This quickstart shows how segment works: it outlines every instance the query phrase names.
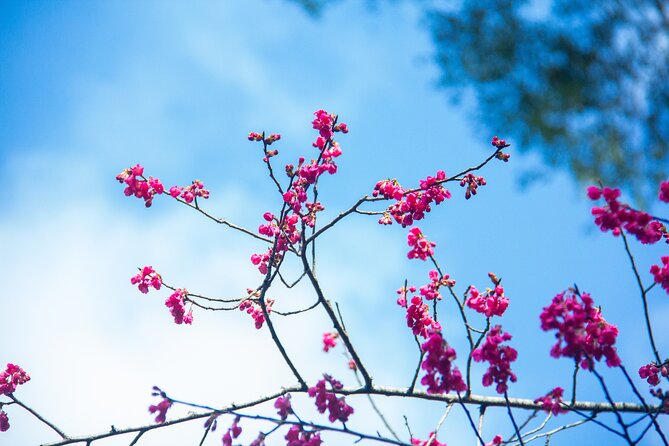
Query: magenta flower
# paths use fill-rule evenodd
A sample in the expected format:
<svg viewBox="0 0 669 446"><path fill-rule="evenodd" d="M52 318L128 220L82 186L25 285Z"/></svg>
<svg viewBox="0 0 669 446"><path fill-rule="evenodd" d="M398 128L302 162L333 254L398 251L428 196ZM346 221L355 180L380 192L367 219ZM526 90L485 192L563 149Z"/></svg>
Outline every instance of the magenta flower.
<svg viewBox="0 0 669 446"><path fill-rule="evenodd" d="M186 314L185 304L188 294L187 290L183 289L177 289L165 300L165 305L170 311L175 323L180 325L183 324L192 324L193 317L192 314L192 307Z"/></svg>
<svg viewBox="0 0 669 446"><path fill-rule="evenodd" d="M422 446L447 446L446 443L442 443L438 441L437 441L435 432L431 432L428 438L428 440L424 441L420 440L416 438L411 438L410 443L411 441L411 445Z"/></svg>
<svg viewBox="0 0 669 446"><path fill-rule="evenodd" d="M7 414L4 411L0 410L0 432L6 432L9 428L10 426Z"/></svg>
<svg viewBox="0 0 669 446"><path fill-rule="evenodd" d="M164 193L164 187L158 179L151 177L147 179L143 176L144 168L138 164L135 167L127 168L116 176L116 179L121 183L127 185L123 192L127 196L133 196L144 199L146 207L151 207L153 198L156 194L160 194Z"/></svg>
<svg viewBox="0 0 669 446"><path fill-rule="evenodd" d="M665 292L669 294L669 256L662 256L661 259L662 263L662 267L656 265L652 265L650 271L652 275L653 273L655 283L660 284L665 291Z"/></svg>
<svg viewBox="0 0 669 446"><path fill-rule="evenodd" d="M144 266L139 273L131 278L131 284L138 285L138 289L144 294L148 293L150 286L157 290L161 289L162 281L161 276L150 266Z"/></svg>
<svg viewBox="0 0 669 446"><path fill-rule="evenodd" d="M24 384L30 380L30 376L19 366L14 364L8 363L6 369L0 375L0 395L8 395L13 393L18 385Z"/></svg>
<svg viewBox="0 0 669 446"><path fill-rule="evenodd" d="M419 258L417 259L425 260L434 254L433 248L436 246L436 243L428 241L423 235L419 227L414 227L410 229L407 240L408 245L413 248L406 254L409 259Z"/></svg>
<svg viewBox="0 0 669 446"><path fill-rule="evenodd" d="M470 287L469 292L469 296L465 302L468 307L484 315L489 318L495 315L498 316L502 316L509 305L509 300L504 294L504 290L501 284L497 284L493 290L488 289L482 294L473 286Z"/></svg>
<svg viewBox="0 0 669 446"><path fill-rule="evenodd" d="M560 387L556 387L547 394L534 400L535 403L542 403L542 409L548 413L551 413L555 416L568 412L562 406L563 402L562 397L563 397L564 389Z"/></svg>
<svg viewBox="0 0 669 446"><path fill-rule="evenodd" d="M440 394L447 393L453 390L457 392L463 392L467 390L467 386L464 382L461 374L457 367L452 367L452 363L456 358L456 351L446 343L439 331L432 331L429 337L421 346L422 350L426 353L425 358L420 367L426 371L426 375L421 379L421 384L427 386L427 392L431 394Z"/></svg>
<svg viewBox="0 0 669 446"><path fill-rule="evenodd" d="M316 399L315 403L318 410L321 414L328 410L328 417L330 422L340 421L344 423L348 420L349 416L354 412L354 409L346 403L344 397L337 397L335 391L343 389L343 385L338 381L329 375L325 374L323 379L319 380L316 385L308 389L308 396ZM330 388L332 390L328 390L328 383Z"/></svg>
<svg viewBox="0 0 669 446"><path fill-rule="evenodd" d="M517 377L511 370L510 364L517 359L517 352L513 347L501 345L502 343L511 340L512 336L508 333L502 332L502 326L498 325L493 327L487 335L485 340L481 346L472 352L472 359L477 362L488 361L489 367L484 374L482 380L482 384L486 387L496 384L496 391L500 394L504 394L508 389L508 381L516 382Z"/></svg>
<svg viewBox="0 0 669 446"><path fill-rule="evenodd" d="M614 236L619 236L623 229L634 236L643 244L650 244L655 243L660 240L667 231L664 225L645 212L638 211L619 201L620 193L619 189L605 187L600 189L594 186L590 186L587 191L588 197L593 200L598 200L603 197L607 204L603 207L593 207L591 211L593 216L595 216L595 223L603 232L612 231Z"/></svg>
<svg viewBox="0 0 669 446"><path fill-rule="evenodd" d="M336 347L336 340L339 336L338 333L334 332L325 332L327 333L323 333L323 349L326 353L327 352L332 348Z"/></svg>
<svg viewBox="0 0 669 446"><path fill-rule="evenodd" d="M292 408L290 401L291 396L288 394L284 396L278 397L273 406L278 410L278 413L282 420L286 420L289 414L293 413Z"/></svg>
<svg viewBox="0 0 669 446"><path fill-rule="evenodd" d="M540 316L542 331L556 330L557 343L551 348L551 356L556 358L563 357L570 357L578 361L583 369L591 369L593 365L592 360L600 361L604 357L609 367L619 366L621 361L617 354L615 346L618 330L616 326L608 323L602 316L600 310L594 307L594 302L588 293L580 293L572 288L553 297L552 304L544 308Z"/></svg>
<svg viewBox="0 0 669 446"><path fill-rule="evenodd" d="M292 425L284 438L288 441L286 446L319 446L323 443L318 432L308 432L304 430L301 425Z"/></svg>
<svg viewBox="0 0 669 446"><path fill-rule="evenodd" d="M158 423L164 423L166 420L166 414L168 410L172 405L172 401L164 397L162 401L156 405L149 406L149 411L151 414L156 413L155 422Z"/></svg>

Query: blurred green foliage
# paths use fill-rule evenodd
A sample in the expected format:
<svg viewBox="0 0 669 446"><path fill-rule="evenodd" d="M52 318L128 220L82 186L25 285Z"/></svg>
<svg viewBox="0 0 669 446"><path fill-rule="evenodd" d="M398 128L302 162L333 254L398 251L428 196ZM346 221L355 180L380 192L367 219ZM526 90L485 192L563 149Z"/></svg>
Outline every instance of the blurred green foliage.
<svg viewBox="0 0 669 446"><path fill-rule="evenodd" d="M450 99L471 98L476 119L488 132L502 135L513 142L517 149L538 151L548 166L567 169L581 182L599 181L624 188L638 199L655 195L658 182L667 178L667 155L669 148L669 3L663 0L541 0L465 0L454 2L415 0L415 4L422 9L434 43L434 58L441 70L440 84ZM311 14L318 15L332 0L290 0L298 3ZM377 0L369 4L383 3Z"/></svg>

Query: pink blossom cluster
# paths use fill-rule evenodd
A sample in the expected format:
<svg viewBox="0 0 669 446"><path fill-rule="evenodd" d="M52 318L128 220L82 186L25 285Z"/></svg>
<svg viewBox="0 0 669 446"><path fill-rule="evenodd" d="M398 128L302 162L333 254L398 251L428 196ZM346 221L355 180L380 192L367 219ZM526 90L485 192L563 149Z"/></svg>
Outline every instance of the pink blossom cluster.
<svg viewBox="0 0 669 446"><path fill-rule="evenodd" d="M123 193L127 196L133 196L144 199L146 207L150 207L155 195L164 193L164 187L158 178L149 177L147 180L143 175L144 167L138 164L134 167L126 168L115 177L119 182L126 185Z"/></svg>
<svg viewBox="0 0 669 446"><path fill-rule="evenodd" d="M496 435L491 442L485 444L485 446L500 446L503 442L503 437L499 435Z"/></svg>
<svg viewBox="0 0 669 446"><path fill-rule="evenodd" d="M570 357L580 362L582 368L590 370L593 365L592 360L600 361L602 357L606 357L606 364L610 367L620 366L621 362L614 345L619 331L616 326L608 323L602 316L600 310L594 307L594 302L588 293L581 293L576 290L570 289L555 296L549 306L544 308L540 316L542 331L556 330L557 343L551 348L551 357Z"/></svg>
<svg viewBox="0 0 669 446"><path fill-rule="evenodd" d="M384 198L398 200L393 205L389 206L383 217L379 221L380 224L392 224L391 216L396 222L404 227L410 226L416 221L423 219L426 213L430 212L432 204L438 205L451 197L450 192L443 187L442 183L446 181L447 177L443 171L438 171L435 177L429 176L425 179L419 181L420 189L411 191L404 191L396 180L384 180L377 182L372 195L375 197L381 194Z"/></svg>
<svg viewBox="0 0 669 446"><path fill-rule="evenodd" d="M175 323L180 325L183 324L192 324L193 317L192 313L192 309L191 307L186 315L185 304L188 294L187 289L177 289L165 300L165 305L170 311Z"/></svg>
<svg viewBox="0 0 669 446"><path fill-rule="evenodd" d="M659 189L659 193L658 197L660 201L667 203L669 203L669 181L664 181L660 183Z"/></svg>
<svg viewBox="0 0 669 446"><path fill-rule="evenodd" d="M465 185L467 189L465 193L465 197L467 200L471 198L472 195L477 195L477 187L486 185L485 179L481 176L476 176L469 172L460 182L460 186L465 187Z"/></svg>
<svg viewBox="0 0 669 446"><path fill-rule="evenodd" d="M441 286L445 286L451 288L456 284L455 280L451 279L449 274L440 277L438 271L432 269L429 273L430 282L420 288L420 293L427 301L434 300L441 300L442 298L441 294L439 290Z"/></svg>
<svg viewBox="0 0 669 446"><path fill-rule="evenodd" d="M661 366L654 362L648 364L641 367L638 372L640 377L647 380L650 385L658 385L660 381L660 375L665 377L669 376L669 361L665 361Z"/></svg>
<svg viewBox="0 0 669 446"><path fill-rule="evenodd" d="M654 282L661 285L665 292L669 293L669 256L662 256L661 259L662 263L662 267L655 265L651 265L650 271L654 278Z"/></svg>
<svg viewBox="0 0 669 446"><path fill-rule="evenodd" d="M421 367L427 373L421 380L421 384L427 386L427 392L431 394L440 394L447 393L453 390L457 392L463 392L467 390L467 386L463 380L460 372L457 367L452 367L452 363L456 358L456 352L443 338L441 332L435 330L431 332L428 338L421 346L426 355Z"/></svg>
<svg viewBox="0 0 669 446"><path fill-rule="evenodd" d="M323 333L323 349L326 353L327 352L332 348L336 347L336 340L339 336L338 333L334 332L325 332L327 333Z"/></svg>
<svg viewBox="0 0 669 446"><path fill-rule="evenodd" d="M411 304L407 308L406 318L408 327L410 327L415 335L427 338L431 330L441 330L441 325L435 320L431 316L428 305L424 303L422 297L417 295L411 298Z"/></svg>
<svg viewBox="0 0 669 446"><path fill-rule="evenodd" d="M665 226L650 215L644 212L638 211L619 201L620 190L615 188L590 186L587 190L588 197L592 200L598 200L603 197L607 204L602 207L593 207L591 212L595 218L595 222L603 232L610 231L616 236L620 235L622 229L633 235L643 244L650 244L658 242L667 232Z"/></svg>
<svg viewBox="0 0 669 446"><path fill-rule="evenodd" d="M509 305L509 299L505 296L503 287L494 274L489 273L494 286L494 289L487 288L485 292L481 294L474 285L469 288L469 296L465 302L468 307L484 315L489 318L495 315L498 316L502 316Z"/></svg>
<svg viewBox="0 0 669 446"><path fill-rule="evenodd" d="M261 274L266 274L269 270L268 266L269 262L272 258L272 248L268 248L267 252L260 254L253 254L251 257L251 264L258 266L258 269ZM273 265L276 266L279 264L283 256L279 251L274 253Z"/></svg>
<svg viewBox="0 0 669 446"><path fill-rule="evenodd" d="M232 424L225 433L222 438L222 444L225 446L232 446L232 440L238 438L242 431L242 429L239 425L240 418L236 416Z"/></svg>
<svg viewBox="0 0 669 446"><path fill-rule="evenodd" d="M274 250L274 258L275 264L279 263L284 252L301 240L301 233L297 226L301 222L310 227L314 227L316 223L316 214L326 208L319 202L308 202L307 192L310 186L316 183L319 177L325 173L333 174L337 172L337 165L333 160L343 154L340 145L332 139L335 132L347 133L348 129L345 123L336 124L336 116L319 109L314 113L316 117L312 123L319 135L313 145L320 150L319 158L306 163L304 157L299 158L297 168L291 164L286 165L286 174L291 180L289 188L283 193L283 201L289 205L289 209L278 218L271 213L267 212L263 216L267 223L259 226L259 233L276 240L275 249L269 249L265 254L254 254L251 258L252 263L258 266L259 271L263 274L267 274L269 261ZM253 132L248 135L250 140L258 141L263 140L263 136L257 133ZM277 151L269 152L265 151L266 155L265 161L269 162L267 158L276 155ZM280 135L269 135L270 143L279 139ZM268 145L268 137L263 141Z"/></svg>
<svg viewBox="0 0 669 446"><path fill-rule="evenodd" d="M204 184L199 180L194 180L191 185L183 187L176 186L172 186L169 191L170 195L174 198L179 198L183 199L187 203L191 203L197 198L208 199L210 194L208 190L204 188Z"/></svg>
<svg viewBox="0 0 669 446"><path fill-rule="evenodd" d="M11 363L8 363L5 370L0 375L0 395L8 395L13 393L18 385L24 384L30 380L30 376L19 366Z"/></svg>
<svg viewBox="0 0 669 446"><path fill-rule="evenodd" d="M354 409L346 403L344 397L337 397L335 391L341 390L344 386L330 375L324 374L324 379L319 380L316 385L308 389L308 396L316 399L315 403L319 413L325 413L326 409L329 413L328 417L330 422L340 421L344 423L348 420L349 416L354 412ZM328 390L328 383L330 388L332 390Z"/></svg>
<svg viewBox="0 0 669 446"><path fill-rule="evenodd" d="M495 154L496 158L505 162L509 162L508 161L510 157L510 154L501 152L501 149L505 148L511 145L504 140L500 139L495 135L492 139L491 144L499 150Z"/></svg>
<svg viewBox="0 0 669 446"><path fill-rule="evenodd" d="M256 301L252 299L245 299L239 306L239 311L244 311L251 316L254 320L256 329L261 329L265 321L265 317L263 313L261 305ZM267 312L271 314L271 310L273 303L274 305L274 300L270 299L266 299L265 304Z"/></svg>
<svg viewBox="0 0 669 446"><path fill-rule="evenodd" d="M285 438L287 442L286 446L319 446L323 443L318 432L310 432L303 430L300 425L293 425L286 434Z"/></svg>
<svg viewBox="0 0 669 446"><path fill-rule="evenodd" d="M446 443L442 443L437 440L436 438L436 434L435 432L431 432L428 438L428 440L424 441L421 440L416 438L411 438L410 443L411 441L411 445L420 446L447 446Z"/></svg>
<svg viewBox="0 0 669 446"><path fill-rule="evenodd" d="M162 279L160 275L150 266L144 266L137 275L133 276L130 280L132 285L138 285L138 289L144 294L148 293L150 286L157 290L161 288L162 283Z"/></svg>
<svg viewBox="0 0 669 446"><path fill-rule="evenodd" d="M286 420L289 415L293 412L290 400L291 398L290 394L286 394L285 396L281 396L277 398L273 406L277 409L278 413L282 420Z"/></svg>
<svg viewBox="0 0 669 446"><path fill-rule="evenodd" d="M504 342L511 340L512 336L508 333L502 331L501 325L496 325L491 329L482 345L478 348L472 351L472 359L477 362L488 361L489 367L484 374L482 379L482 383L486 388L496 382L496 391L500 394L504 394L508 389L508 381L516 382L517 377L511 370L510 364L517 359L517 352L513 347L500 345Z"/></svg>
<svg viewBox="0 0 669 446"><path fill-rule="evenodd" d="M406 254L409 259L419 258L417 259L425 260L435 254L433 249L436 245L436 243L428 241L424 236L419 227L414 227L409 230L407 241L408 245L413 248Z"/></svg>
<svg viewBox="0 0 669 446"><path fill-rule="evenodd" d="M301 238L300 233L296 226L300 220L299 216L296 214L287 215L279 225L278 220L271 212L266 212L263 217L267 223L259 226L258 232L262 235L272 238L277 236L276 245L276 251L282 253L289 249L289 245L295 245ZM271 254L271 250L267 255Z"/></svg>
<svg viewBox="0 0 669 446"><path fill-rule="evenodd" d="M568 412L562 406L563 402L562 397L563 397L564 389L560 387L556 387L545 395L534 400L535 403L541 403L543 410L556 416Z"/></svg>

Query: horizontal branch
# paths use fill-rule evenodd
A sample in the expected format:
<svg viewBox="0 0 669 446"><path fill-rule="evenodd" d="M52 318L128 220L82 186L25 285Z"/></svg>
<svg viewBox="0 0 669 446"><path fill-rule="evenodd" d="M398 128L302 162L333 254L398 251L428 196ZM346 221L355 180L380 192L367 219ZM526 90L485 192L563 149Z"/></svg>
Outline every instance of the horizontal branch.
<svg viewBox="0 0 669 446"><path fill-rule="evenodd" d="M120 429L114 427L109 431L96 434L77 437L71 437L51 443L46 443L41 446L60 446L79 443L90 443L94 441L115 436L147 431L209 417L213 415L220 415L255 406L277 398L288 393L307 393L305 389L299 386L293 386L284 388L276 392L242 404L233 403L225 407L217 409L211 407L179 402L190 406L207 410L201 413L193 413L181 418L172 419L160 424L139 426ZM438 401L448 403L459 403L488 407L507 407L507 401L502 397L470 394L466 397L459 398L458 394L429 394L425 391L415 390L411 391L406 388L395 388L372 385L372 387L344 388L335 392L342 395L374 395L391 397L410 398ZM653 406L644 407L643 405L626 402L616 402L612 405L607 402L598 402L578 401L573 404L563 405L564 409L584 412L601 413L609 412L632 413L661 413L661 407ZM508 405L514 408L532 410L542 410L542 404L529 399L517 398L508 398Z"/></svg>

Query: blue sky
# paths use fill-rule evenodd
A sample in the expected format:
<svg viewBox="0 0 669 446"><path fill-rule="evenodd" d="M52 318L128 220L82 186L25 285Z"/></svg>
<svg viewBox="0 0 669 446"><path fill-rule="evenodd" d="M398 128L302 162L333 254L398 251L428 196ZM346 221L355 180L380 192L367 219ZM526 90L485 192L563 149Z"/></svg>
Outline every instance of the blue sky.
<svg viewBox="0 0 669 446"><path fill-rule="evenodd" d="M256 332L246 315L196 313L193 327L174 326L162 304L165 294L142 295L127 282L137 266L152 264L169 283L216 296L235 296L259 280L248 258L262 247L163 199L147 211L138 200L126 198L114 177L121 169L139 162L170 186L201 178L212 192L208 210L251 228L257 227L264 212L280 206L255 146L245 140L247 131L281 132L279 165L312 154L311 113L321 108L338 113L352 131L339 139L344 151L337 176L325 178L320 188L326 219L369 192L377 180L390 177L409 185L442 168L448 175L478 162L489 153L490 135L471 120L471 110L451 106L436 88L437 72L430 60L431 44L418 10L407 4L383 6L371 14L360 2L342 2L316 22L291 3L276 1L220 2L2 2L0 14L0 170L3 174L5 201L0 209L3 283L1 361L21 364L33 378L16 394L73 435L149 422L150 386L158 384L176 397L216 405L252 398L292 382L265 331ZM512 303L504 322L519 352L518 383L510 389L512 396L536 397L558 384L568 388L571 367L548 357L552 337L538 332L538 314L554 295L576 282L602 305L606 319L620 326L620 353L633 370L650 359L632 275L620 241L594 229L582 188L558 173L525 190L518 187L520 172L542 169L535 158L518 156L512 149L511 164L493 163L483 172L489 184L473 199L465 202L462 189L452 187L453 199L436 209L420 227L436 243L441 266L462 285L486 286L488 270L501 275ZM331 299L340 303L349 330L380 384L403 385L414 368L416 352L393 293L406 279L420 286L427 276L428 265L406 261L406 230L378 226L372 218L353 216L321 240L318 275ZM309 378L328 370L350 382L339 356L319 353L320 334L330 328L322 314L276 322ZM444 408L384 400L390 418L402 429L402 414L408 414L417 436L427 437ZM0 444L31 445L56 439L27 416L10 406L11 429L0 437ZM193 443L202 429L195 425L149 435L140 444L165 444L166 438ZM441 435L450 445L472 440L455 413ZM463 352L462 333L451 309L442 312L448 340ZM632 246L644 273L662 255L663 247ZM304 286L292 294L277 290L277 302L290 309L312 298ZM665 293L652 293L653 316L658 323L669 315ZM360 425L371 425L373 418L362 399L357 404ZM604 397L587 381L578 394L596 401ZM486 433L509 432L509 426L491 417ZM551 444L567 444L584 430L555 437ZM659 325L657 338L666 352L667 329ZM127 437L100 444L128 444ZM585 429L591 436L603 433L594 427ZM219 434L206 444L219 444Z"/></svg>

